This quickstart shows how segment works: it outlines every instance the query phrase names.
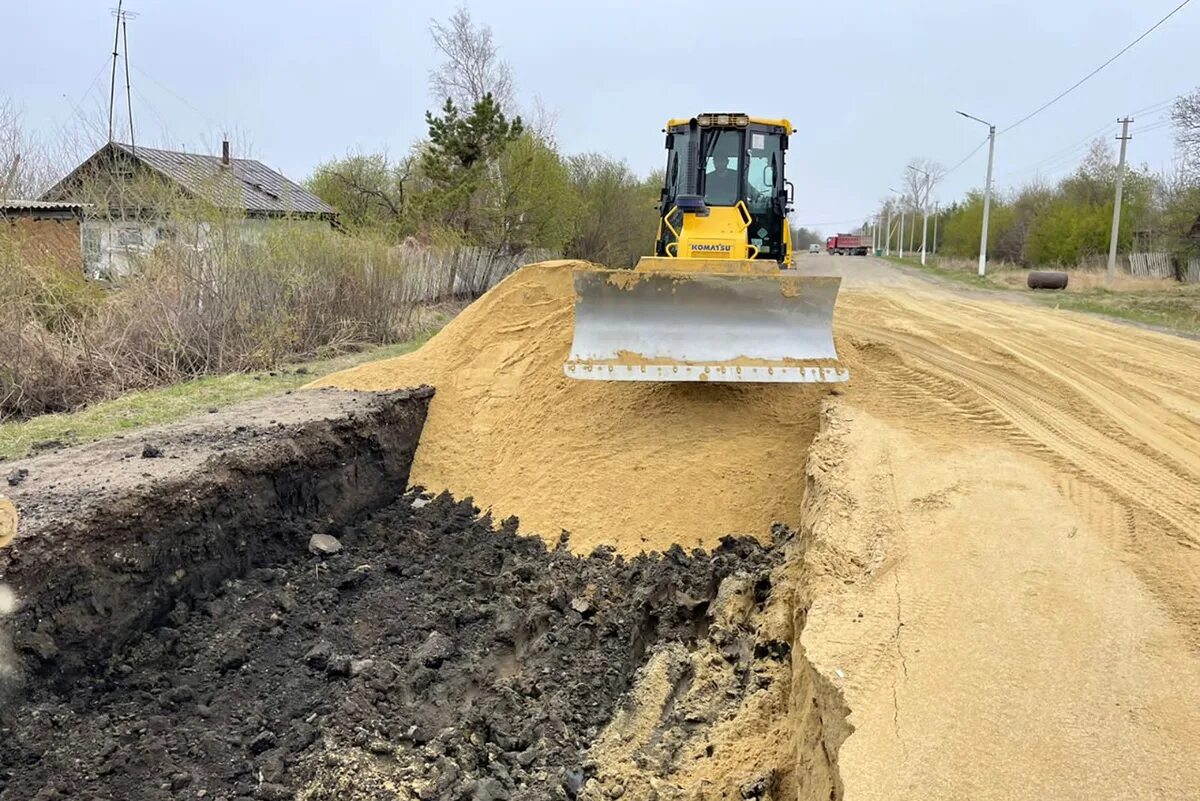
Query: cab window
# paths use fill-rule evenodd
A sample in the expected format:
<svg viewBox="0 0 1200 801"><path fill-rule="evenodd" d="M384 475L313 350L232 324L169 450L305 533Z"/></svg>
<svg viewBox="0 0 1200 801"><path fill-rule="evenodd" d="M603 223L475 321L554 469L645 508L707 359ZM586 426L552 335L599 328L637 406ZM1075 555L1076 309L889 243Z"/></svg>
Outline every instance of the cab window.
<svg viewBox="0 0 1200 801"><path fill-rule="evenodd" d="M748 189L747 204L751 211L764 211L770 207L777 188L782 165L782 154L780 136L751 131L749 135L747 182Z"/></svg>
<svg viewBox="0 0 1200 801"><path fill-rule="evenodd" d="M714 206L734 206L740 198L741 132L734 130L709 130L705 136L705 173L704 196L706 204Z"/></svg>

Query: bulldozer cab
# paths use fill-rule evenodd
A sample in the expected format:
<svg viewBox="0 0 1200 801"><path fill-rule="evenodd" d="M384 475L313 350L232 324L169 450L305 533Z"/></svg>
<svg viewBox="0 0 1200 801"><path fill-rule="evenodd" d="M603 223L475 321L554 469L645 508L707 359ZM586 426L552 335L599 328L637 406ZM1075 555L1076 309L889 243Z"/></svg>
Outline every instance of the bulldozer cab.
<svg viewBox="0 0 1200 801"><path fill-rule="evenodd" d="M784 161L791 127L787 120L764 120L741 114L703 114L690 120L670 120L666 129L667 165L659 203L660 225L654 254L659 257L752 259L767 260L788 266L792 256L787 214L790 209L790 185L785 179Z"/></svg>

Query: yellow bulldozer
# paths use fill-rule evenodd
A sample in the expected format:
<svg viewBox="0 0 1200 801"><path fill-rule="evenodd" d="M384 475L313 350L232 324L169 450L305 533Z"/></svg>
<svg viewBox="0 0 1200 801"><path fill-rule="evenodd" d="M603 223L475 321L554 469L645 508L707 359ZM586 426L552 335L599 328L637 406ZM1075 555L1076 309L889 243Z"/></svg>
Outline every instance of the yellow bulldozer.
<svg viewBox="0 0 1200 801"><path fill-rule="evenodd" d="M563 371L575 379L632 381L841 382L850 376L838 363L832 333L832 318L840 283L839 277L803 276L792 270L792 243L787 216L793 201L793 187L785 178L784 162L792 127L788 120L758 118L739 113L716 113L669 121L665 129L668 156L659 206L660 218L654 256L642 257L634 270L578 270L574 275L576 317L572 351Z"/></svg>

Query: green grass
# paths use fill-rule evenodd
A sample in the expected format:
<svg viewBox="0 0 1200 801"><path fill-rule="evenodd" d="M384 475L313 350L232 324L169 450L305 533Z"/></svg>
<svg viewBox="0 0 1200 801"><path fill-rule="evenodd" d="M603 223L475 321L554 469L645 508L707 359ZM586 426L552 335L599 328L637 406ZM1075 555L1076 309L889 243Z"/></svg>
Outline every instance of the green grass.
<svg viewBox="0 0 1200 801"><path fill-rule="evenodd" d="M154 389L132 392L110 400L99 402L75 412L43 415L27 420L0 423L0 461L24 457L34 450L34 444L56 441L66 444L89 442L151 426L178 421L189 416L224 407L243 401L296 389L319 377L366 362L398 356L415 350L432 336L433 330L411 340L328 359L292 364L267 372L230 374L202 378Z"/></svg>
<svg viewBox="0 0 1200 801"><path fill-rule="evenodd" d="M1115 292L1104 289L1089 289L1076 294L1067 293L1051 297L1039 296L1039 300L1059 308L1108 316L1189 333L1200 333L1200 286L1181 286L1178 291L1162 292Z"/></svg>

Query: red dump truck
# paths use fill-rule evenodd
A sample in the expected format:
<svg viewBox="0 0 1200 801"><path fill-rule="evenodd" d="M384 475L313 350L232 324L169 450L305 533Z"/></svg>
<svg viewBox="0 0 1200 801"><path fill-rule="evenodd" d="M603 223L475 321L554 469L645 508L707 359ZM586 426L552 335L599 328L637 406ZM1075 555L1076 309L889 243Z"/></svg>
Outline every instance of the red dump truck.
<svg viewBox="0 0 1200 801"><path fill-rule="evenodd" d="M828 237L826 241L827 252L831 255L849 255L864 256L868 254L871 246L870 236L840 233L835 236Z"/></svg>

